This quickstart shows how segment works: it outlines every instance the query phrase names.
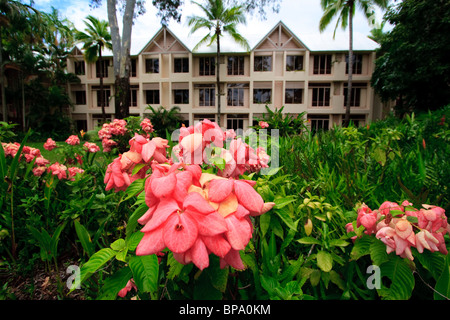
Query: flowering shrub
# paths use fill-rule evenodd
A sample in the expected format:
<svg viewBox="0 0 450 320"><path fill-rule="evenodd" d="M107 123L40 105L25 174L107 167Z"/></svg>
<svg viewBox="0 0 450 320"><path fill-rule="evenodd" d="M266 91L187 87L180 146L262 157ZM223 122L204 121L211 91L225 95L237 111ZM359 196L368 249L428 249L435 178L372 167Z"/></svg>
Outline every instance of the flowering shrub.
<svg viewBox="0 0 450 320"><path fill-rule="evenodd" d="M450 231L450 224L448 224L444 209L434 206L424 204L421 209L413 208L411 202L405 201L400 205L394 202L385 201L378 209L372 211L368 206L364 204L359 208L356 223L356 228L363 226L365 230L364 233L370 235L374 235L386 245L386 253L394 252L403 258L407 258L412 261L414 258L411 251L411 247L415 247L419 253L423 253L424 249L430 250L432 252L438 251L444 254L448 254L444 239L444 235ZM355 226L353 223L349 223L346 227L348 232L355 231Z"/></svg>
<svg viewBox="0 0 450 320"><path fill-rule="evenodd" d="M179 144L173 148L177 150L176 157L167 156L168 141L157 137L150 139L142 135L137 134L129 141L130 149L116 158L108 166L105 176L106 190L125 191L136 179L145 179L145 202L149 209L138 221L143 226L142 231L144 235L136 250L136 255L148 255L155 254L167 248L172 251L177 262L185 264L192 262L201 270L209 266L209 254L213 253L218 256L222 267L229 265L237 269L245 268L237 251L244 249L252 236L253 226L248 216L258 216L269 210L274 204L265 202L253 187L256 182L248 180L239 180L239 176L248 171L256 172L267 164L269 157L262 149L256 152L239 138L231 141L229 150L224 148L224 142L229 136L214 123L208 120L204 120L193 126L180 128ZM210 161L213 156L223 160L222 166L214 166L218 175L202 171L202 166L215 163ZM207 148L216 148L214 156L208 155ZM148 129L148 121L142 126ZM152 173L146 174L150 168Z"/></svg>

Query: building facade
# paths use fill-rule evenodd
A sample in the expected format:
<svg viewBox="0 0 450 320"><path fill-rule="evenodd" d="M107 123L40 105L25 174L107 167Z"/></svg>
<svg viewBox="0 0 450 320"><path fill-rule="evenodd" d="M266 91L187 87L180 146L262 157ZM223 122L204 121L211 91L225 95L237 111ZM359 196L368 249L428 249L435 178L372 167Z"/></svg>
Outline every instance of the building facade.
<svg viewBox="0 0 450 320"><path fill-rule="evenodd" d="M216 53L210 49L193 52L167 28L163 27L157 33L137 55L131 56L132 65L131 74L130 115L143 116L151 113L147 106L157 107L162 106L168 109L178 105L186 126L204 119L217 120L217 99L221 99L221 126L228 129L249 128L266 110L266 104L273 110L284 107L283 112L295 115L305 112L309 125L315 129L329 129L335 124L341 124L344 118L348 75L348 51L312 51L280 21L249 53L242 50L222 50L220 61L221 97L216 94ZM109 98L113 96L114 80L111 57L104 57L104 98L100 94L99 88L100 64L85 64L81 50L75 49L68 65L68 71L77 74L81 80L81 84L71 84L68 90L75 105L71 114L79 129L93 130L101 120L101 99L106 100L106 112L110 121L114 116L114 99ZM375 52L371 50L358 51L356 47L353 68L353 82L351 96L351 120L360 125L382 117L382 105L369 84L374 67Z"/></svg>

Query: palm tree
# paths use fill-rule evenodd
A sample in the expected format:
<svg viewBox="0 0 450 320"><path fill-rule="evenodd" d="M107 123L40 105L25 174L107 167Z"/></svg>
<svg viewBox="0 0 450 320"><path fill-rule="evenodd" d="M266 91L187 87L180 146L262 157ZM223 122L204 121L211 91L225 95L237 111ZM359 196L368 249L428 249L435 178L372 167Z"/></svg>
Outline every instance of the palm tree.
<svg viewBox="0 0 450 320"><path fill-rule="evenodd" d="M112 50L111 35L108 29L110 24L104 20L100 20L90 15L84 20L86 27L84 32L76 30L75 35L75 39L79 42L83 43L84 57L87 63L99 62L100 88L101 101L102 117L103 122L106 122L105 104L103 82L104 73L102 59L102 50L105 48Z"/></svg>
<svg viewBox="0 0 450 320"><path fill-rule="evenodd" d="M208 29L210 32L202 38L198 44L194 47L194 51L198 49L202 44L209 43L208 46L216 42L217 47L216 62L216 72L217 102L217 111L218 123L220 126L221 106L220 75L220 39L224 32L229 34L236 42L244 47L247 51L251 50L247 40L237 31L237 26L239 23L246 24L245 7L241 5L239 6L225 7L224 0L207 0L205 5L192 1L195 4L202 10L206 17L198 16L191 16L187 18L188 25L191 27L191 34L200 29Z"/></svg>
<svg viewBox="0 0 450 320"><path fill-rule="evenodd" d="M319 27L320 32L323 32L330 23L336 16L338 17L334 32L333 39L335 36L336 30L340 24L343 30L349 27L349 47L348 70L348 83L347 92L346 111L345 115L344 126L348 126L350 118L350 107L352 87L353 61L353 18L357 7L364 13L369 22L374 23L374 7L377 6L382 9L387 9L389 0L321 0L321 6L324 11L323 15L320 20Z"/></svg>

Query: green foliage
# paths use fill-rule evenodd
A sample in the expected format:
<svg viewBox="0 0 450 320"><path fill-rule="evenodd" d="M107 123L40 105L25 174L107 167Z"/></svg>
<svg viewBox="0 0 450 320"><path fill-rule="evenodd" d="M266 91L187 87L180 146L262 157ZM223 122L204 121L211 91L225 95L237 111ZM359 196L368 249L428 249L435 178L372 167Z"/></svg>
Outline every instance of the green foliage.
<svg viewBox="0 0 450 320"><path fill-rule="evenodd" d="M279 109L271 110L271 108L266 105L266 113L263 113L263 118L257 118L254 120L267 122L269 129L278 129L280 137L286 137L301 134L306 128L304 117L305 111L295 116L288 113L287 114L283 113L284 106ZM253 128L260 128L257 126Z"/></svg>
<svg viewBox="0 0 450 320"><path fill-rule="evenodd" d="M444 0L431 1L421 0L401 1L398 5L392 7L385 16L386 20L394 26L392 30L386 33L380 42L379 55L375 63L375 68L372 78L372 84L376 92L384 100L397 100L396 111L400 116L407 112L418 111L436 110L448 104L450 100L450 94L448 89L450 65L446 52L450 50L450 42L447 35L450 31L450 4ZM419 20L421 27L416 27Z"/></svg>
<svg viewBox="0 0 450 320"><path fill-rule="evenodd" d="M180 113L179 113L181 109L178 107L173 107L169 110L168 110L162 106L156 109L149 105L147 108L152 113L148 115L149 120L150 119L155 131L155 134L161 137L166 137L166 132L170 134L181 127L182 119Z"/></svg>

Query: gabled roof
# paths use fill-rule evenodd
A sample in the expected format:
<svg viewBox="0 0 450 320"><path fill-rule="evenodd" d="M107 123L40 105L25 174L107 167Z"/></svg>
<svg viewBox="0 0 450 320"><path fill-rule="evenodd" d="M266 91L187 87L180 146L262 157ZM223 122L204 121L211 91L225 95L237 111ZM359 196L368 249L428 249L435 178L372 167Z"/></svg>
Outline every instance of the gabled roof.
<svg viewBox="0 0 450 320"><path fill-rule="evenodd" d="M285 48L290 41L296 42L297 48L303 48L309 51L309 48L281 21L280 21L253 47L252 51L257 49L261 47L266 43L270 44L275 48ZM289 36L287 40L283 41L283 33L285 33ZM273 41L271 36L274 35L278 39L275 41ZM277 32L279 34L274 34Z"/></svg>
<svg viewBox="0 0 450 320"><path fill-rule="evenodd" d="M186 51L191 52L191 50L171 31L165 26L162 26L159 30L154 36L143 48L138 54L139 55L147 51L154 52L159 52L164 53L169 52L174 50L181 51L176 49L182 48L182 51Z"/></svg>

